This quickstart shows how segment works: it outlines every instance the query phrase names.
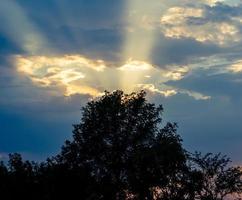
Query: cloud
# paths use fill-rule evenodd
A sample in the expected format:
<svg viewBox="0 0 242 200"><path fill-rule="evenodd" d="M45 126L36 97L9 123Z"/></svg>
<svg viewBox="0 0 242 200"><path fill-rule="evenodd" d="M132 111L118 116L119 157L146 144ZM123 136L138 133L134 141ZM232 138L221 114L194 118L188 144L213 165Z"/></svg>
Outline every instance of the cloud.
<svg viewBox="0 0 242 200"><path fill-rule="evenodd" d="M178 66L172 65L163 69L144 61L134 60L130 59L120 66L118 62L114 66L102 60L93 60L81 55L46 56L19 56L14 56L14 63L18 72L29 79L35 86L45 88L50 91L50 95L57 95L61 93L66 96L70 96L76 94L89 95L93 97L96 97L101 95L105 89L113 91L118 88L125 90L123 91L131 92L140 88L146 89L150 91L167 97L175 95L179 92L193 97L198 100L202 99L204 100L208 98L194 91L187 91L171 87L170 89L166 82L171 81L178 81L184 78L190 71L189 67L185 66ZM154 85L158 85L161 89L157 89Z"/></svg>
<svg viewBox="0 0 242 200"><path fill-rule="evenodd" d="M127 63L120 67L118 69L122 71L148 71L154 67L150 64L143 61L140 61L129 59Z"/></svg>
<svg viewBox="0 0 242 200"><path fill-rule="evenodd" d="M85 73L97 72L102 72L106 67L103 60L98 60L94 61L79 55L65 55L67 56L59 57L33 56L27 57L21 56L17 56L14 58L16 66L18 71L25 74L37 85L44 87L48 87L52 86L59 87L64 87L64 94L68 96L77 93L84 94L88 94L92 96L98 96L99 94L98 90L89 86L84 85L81 80L86 78Z"/></svg>
<svg viewBox="0 0 242 200"><path fill-rule="evenodd" d="M227 9L224 9L225 14L230 17L220 20L215 20L218 15L218 12L220 12L221 5L216 4L212 7L208 6L199 6L173 7L169 8L166 12L161 18L161 30L166 37L175 38L179 39L182 38L191 38L199 42L204 43L210 42L214 43L218 45L230 45L235 43L241 41L241 31L240 33L241 22L238 22L238 18L234 18L234 16L229 16L229 13L225 13L231 10ZM232 8L228 6L226 8Z"/></svg>
<svg viewBox="0 0 242 200"><path fill-rule="evenodd" d="M180 67L174 66L169 67L170 70L166 70L166 72L164 69L164 74L162 75L170 80L174 80L175 81L183 79L185 75L189 72L189 67L185 66L178 66Z"/></svg>
<svg viewBox="0 0 242 200"><path fill-rule="evenodd" d="M210 96L218 102L224 101L224 100L235 103L236 104L240 102L242 98L241 86L242 74L240 73L230 73L232 72L226 73L221 73L217 74L210 70L198 69L194 73L193 71L194 75L189 76L184 79L177 81L171 81L167 82L167 84L173 87L187 90L188 91L195 91L199 93L206 94L205 96Z"/></svg>
<svg viewBox="0 0 242 200"><path fill-rule="evenodd" d="M163 85L164 88L170 88L168 89L164 89L162 90L155 87L155 85L151 84L138 84L137 87L148 91L152 93L161 95L165 97L169 97L174 96L178 94L184 94L189 96L195 99L196 100L207 100L211 99L211 96L207 96L202 94L198 92L190 91L185 89L181 89L167 85Z"/></svg>
<svg viewBox="0 0 242 200"><path fill-rule="evenodd" d="M47 2L42 1L34 3L28 0L24 1L14 0L4 0L0 2L0 21L2 25L0 28L0 41L2 34L23 52L29 55L52 54L80 54L99 59L112 60L117 61L120 57L120 50L122 41L123 25L121 14L122 14L123 1L118 0L114 2L109 0L105 3L95 0L91 2L87 1L76 1L71 3L66 0L51 0Z"/></svg>
<svg viewBox="0 0 242 200"><path fill-rule="evenodd" d="M180 89L180 93L185 94L186 94L191 97L192 97L197 100L207 100L211 99L211 96L204 95L198 92L191 91L182 89L181 91Z"/></svg>
<svg viewBox="0 0 242 200"><path fill-rule="evenodd" d="M215 66L219 64L211 62L213 56L207 57L212 54L229 51L228 43L233 46L234 41L240 41L239 31L241 18L239 10L239 5L233 6L213 1L200 1L196 4L185 1L183 7L179 3L168 8L161 18L162 27L172 34L169 36L163 33L166 37L162 36L157 33L159 26L155 20L159 20L160 13L158 7L165 11L166 7L156 3L146 3L136 7L139 1L129 3L129 9L119 13L113 17L119 21L109 19L114 7L118 12L118 6L108 4L106 14L99 10L106 7L102 4L96 7L90 3L79 3L71 6L72 10L81 5L91 11L97 10L99 17L90 16L93 26L86 22L90 19L81 17L79 22L79 14L73 15L68 8L65 13L57 12L64 9L68 2L64 0L59 3L53 1L50 5L57 17L52 16L52 21L43 28L44 17L52 14L43 15L40 19L40 11L34 12L29 7L35 6L28 1L9 4L7 8L17 10L22 19L28 24L27 28L34 30L35 25L39 25L43 34L36 34L41 38L50 40L51 46L55 46L55 50L49 56L38 54L32 55L28 54L15 57L16 65L19 72L29 78L35 86L53 90L53 94L61 93L67 96L75 94L86 94L92 96L99 96L105 88L111 90L119 88L131 91L139 84L149 84L161 87L162 92L164 85L168 86L167 81L179 81L190 76L196 75L196 69L205 68L211 73L211 68L217 69L222 72L233 73L224 66L220 69ZM205 98L209 96L199 96L196 90L187 90L183 87L183 94L189 95L195 98ZM128 54L125 60L121 54L138 51L142 49L141 58L137 59ZM46 13L44 2L38 2L41 12ZM173 28L180 31L177 35L172 33ZM145 42L142 38L152 38L152 41ZM228 64L235 61L224 61ZM117 3L125 8L125 4ZM204 63L207 58L209 63ZM132 28L131 32L126 28ZM148 48L142 48L143 44ZM236 31L232 32L235 26ZM30 18L28 20L26 12ZM135 36L138 40L133 40Z"/></svg>
<svg viewBox="0 0 242 200"><path fill-rule="evenodd" d="M223 49L216 45L212 43L201 43L197 41L190 38L179 38L181 39L173 38L168 38L164 37L160 32L160 34L152 51L152 59L153 63L161 68L165 68L166 66L175 65L189 65L195 63L199 61L201 57L206 58L204 57L208 57L222 53L226 49ZM234 49L228 49L228 53L234 51Z"/></svg>
<svg viewBox="0 0 242 200"><path fill-rule="evenodd" d="M217 5L215 4L219 2L223 2L226 0L203 0L201 1L209 5Z"/></svg>
<svg viewBox="0 0 242 200"><path fill-rule="evenodd" d="M150 92L163 95L164 97L168 97L173 96L177 94L177 91L173 89L167 90L161 90L157 88L152 84L138 84L137 86L138 88L142 88L142 89L150 91Z"/></svg>
<svg viewBox="0 0 242 200"><path fill-rule="evenodd" d="M228 67L228 70L234 73L241 73L242 71L242 60L237 60L239 61L235 61L237 62Z"/></svg>

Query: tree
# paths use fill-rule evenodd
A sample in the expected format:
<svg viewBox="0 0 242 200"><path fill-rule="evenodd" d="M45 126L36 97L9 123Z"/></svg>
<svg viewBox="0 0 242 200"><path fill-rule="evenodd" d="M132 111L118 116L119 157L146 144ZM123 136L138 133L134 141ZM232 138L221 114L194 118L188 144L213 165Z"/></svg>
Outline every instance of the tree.
<svg viewBox="0 0 242 200"><path fill-rule="evenodd" d="M98 100L89 102L83 109L83 116L79 124L74 125L73 137L73 141L67 141L63 147L61 153L57 158L58 162L69 165L70 169L81 168L86 169L95 180L97 184L93 191L102 199L124 199L126 195L133 196L139 199L152 199L156 190L164 188L168 191L170 187L175 185L176 177L186 166L186 154L181 144L181 139L176 133L176 124L169 123L163 128L161 128L162 117L161 117L163 109L161 105L157 107L153 104L146 101L144 91L127 95L120 91L116 91L112 93L107 92Z"/></svg>
<svg viewBox="0 0 242 200"><path fill-rule="evenodd" d="M193 162L194 172L200 174L200 179L197 180L200 184L198 192L195 199L204 200L222 200L226 198L231 195L235 196L241 194L242 190L242 171L240 167L228 167L229 162L230 164L230 159L220 154L216 154L208 153L203 156L201 153L196 153L192 156L191 161Z"/></svg>
<svg viewBox="0 0 242 200"><path fill-rule="evenodd" d="M5 199L17 199L23 197L25 198L23 199L38 199L39 188L38 179L37 181L38 166L36 163L28 161L23 161L22 157L20 154L16 153L14 154L10 154L9 156L8 169L8 180L6 184L7 186L5 193L6 196Z"/></svg>
<svg viewBox="0 0 242 200"><path fill-rule="evenodd" d="M73 141L66 141L59 154L41 163L37 163L23 160L20 154L10 154L7 167L0 161L0 193L2 198L7 200L18 199L33 200L72 199L95 200L189 200L223 200L230 195L242 194L242 172L240 167L228 167L230 160L225 156L210 153L203 156L201 153L190 154L183 149L181 139L177 132L177 124L168 122L162 127L162 116L163 110L162 106L156 106L145 99L145 91L128 95L119 90L111 93L107 92L100 98L89 102L83 109L82 117L79 124L74 125Z"/></svg>
<svg viewBox="0 0 242 200"><path fill-rule="evenodd" d="M0 164L0 191L2 196L4 197L5 195L4 196L6 189L7 191L7 187L8 183L7 185L8 179L8 170L6 166L5 167L4 162L1 161Z"/></svg>

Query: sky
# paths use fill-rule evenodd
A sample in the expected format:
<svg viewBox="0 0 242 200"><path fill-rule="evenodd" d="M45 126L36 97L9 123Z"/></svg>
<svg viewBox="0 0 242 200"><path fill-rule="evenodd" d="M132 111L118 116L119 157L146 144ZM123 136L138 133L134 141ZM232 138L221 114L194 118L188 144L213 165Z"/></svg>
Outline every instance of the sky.
<svg viewBox="0 0 242 200"><path fill-rule="evenodd" d="M165 110L163 117L165 121L177 122L179 126L178 132L183 139L184 147L190 151L212 152L216 153L221 152L231 157L234 163L242 164L242 54L242 1L234 0L127 0L54 0L37 1L27 0L0 0L0 7L0 159L5 159L8 153L17 152L22 153L26 159L42 160L59 152L61 146L66 139L71 139L72 131L72 124L79 123L81 116L80 108L88 101L100 97L105 90L111 91L121 89L128 93L141 90L147 91L147 97L150 102L163 105Z"/></svg>

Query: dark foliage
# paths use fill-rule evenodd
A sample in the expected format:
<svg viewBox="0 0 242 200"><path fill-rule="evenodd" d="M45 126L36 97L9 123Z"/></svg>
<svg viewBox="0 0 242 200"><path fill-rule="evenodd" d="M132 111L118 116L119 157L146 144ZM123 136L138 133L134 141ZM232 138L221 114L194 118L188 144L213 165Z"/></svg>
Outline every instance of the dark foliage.
<svg viewBox="0 0 242 200"><path fill-rule="evenodd" d="M229 195L240 194L242 190L242 173L239 167L228 167L229 159L220 155L207 154L203 156L196 152L193 156L184 150L181 139L177 132L177 125L172 123L161 126L163 110L162 106L157 107L153 104L146 101L144 91L127 95L120 91L110 93L106 92L99 100L89 102L83 109L82 119L79 124L74 125L73 140L65 142L60 154L41 163L23 161L21 155L17 154L10 155L8 165L0 164L0 192L2 199L20 199L51 200L60 199L107 200L111 199L122 200L126 199L149 200L155 199L170 200L222 200Z"/></svg>

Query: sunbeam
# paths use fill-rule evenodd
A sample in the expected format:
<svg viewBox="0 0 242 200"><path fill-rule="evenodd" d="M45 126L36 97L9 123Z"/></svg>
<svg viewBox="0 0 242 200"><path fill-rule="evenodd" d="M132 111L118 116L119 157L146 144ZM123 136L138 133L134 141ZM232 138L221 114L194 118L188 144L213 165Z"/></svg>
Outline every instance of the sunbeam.
<svg viewBox="0 0 242 200"><path fill-rule="evenodd" d="M4 24L2 24L0 29L8 35L12 37L11 38L19 47L23 49L26 53L34 55L36 54L45 52L50 51L50 47L48 47L48 43L47 41L40 32L37 28L29 19L26 15L23 9L13 0L1 0L0 3L0 17L4 19L4 21L3 19Z"/></svg>
<svg viewBox="0 0 242 200"><path fill-rule="evenodd" d="M188 66L169 66L169 69L156 66L152 64L151 53L157 38L157 33L160 22L161 10L164 6L159 2L152 0L152 3L142 0L126 0L126 8L123 12L124 30L125 30L123 47L121 53L121 61L113 61L101 60L95 57L72 53L68 54L61 53L56 49L51 48L47 40L26 15L23 9L13 0L8 1L4 0L0 2L0 8L1 14L7 22L8 26L3 29L8 33L15 42L25 50L26 54L13 56L13 60L18 72L23 75L29 78L35 86L49 89L55 94L70 96L76 94L80 94L89 95L93 97L100 96L104 90L113 90L120 89L126 92L133 92L142 89L167 97L182 93L193 97L196 99L208 99L209 97L193 91L184 90L173 87L167 85L165 82L181 80L189 71ZM73 21L72 17L69 12L64 13L65 2L60 2L57 10L63 21L60 26L66 23L70 26L69 20ZM74 31L71 35L78 41L78 36ZM59 4L55 0L55 5Z"/></svg>
<svg viewBox="0 0 242 200"><path fill-rule="evenodd" d="M152 0L152 2L143 0L126 0L126 10L124 13L124 17L126 24L126 28L125 41L123 45L123 59L128 62L123 66L128 66L128 69L124 69L129 72L125 73L122 73L120 83L121 86L127 88L127 86L130 90L134 89L134 85L133 82L141 81L146 74L148 69L144 70L143 67L145 66L149 68L152 68L150 55L156 38L156 26L159 21L159 16L160 14L157 10L157 2ZM134 73L130 73L131 70Z"/></svg>
<svg viewBox="0 0 242 200"><path fill-rule="evenodd" d="M148 61L150 60L150 54L153 47L154 41L155 43L156 36L155 32L156 26L159 22L160 12L157 11L157 1L152 0L152 2L143 0L126 0L126 10L124 13L124 20L126 23L126 28L125 41L123 45L123 56L126 61L131 58L135 60L139 60Z"/></svg>

